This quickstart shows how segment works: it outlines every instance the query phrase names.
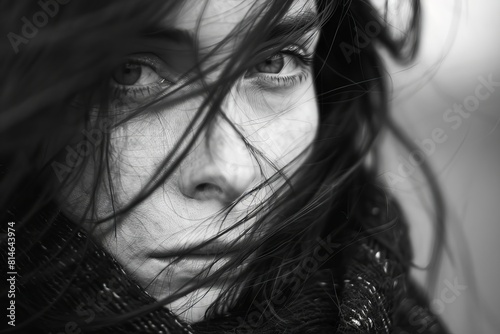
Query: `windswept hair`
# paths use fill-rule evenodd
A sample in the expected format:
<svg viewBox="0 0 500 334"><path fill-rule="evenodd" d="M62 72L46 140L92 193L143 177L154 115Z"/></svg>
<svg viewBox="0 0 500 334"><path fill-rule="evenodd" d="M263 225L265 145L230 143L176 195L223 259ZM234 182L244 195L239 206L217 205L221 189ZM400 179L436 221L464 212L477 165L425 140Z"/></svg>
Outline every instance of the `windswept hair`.
<svg viewBox="0 0 500 334"><path fill-rule="evenodd" d="M58 12L29 39L21 35L22 18L40 10L38 2L12 1L0 3L0 23L3 37L0 47L0 72L4 75L0 84L0 212L6 221L14 211L18 225L17 233L22 233L22 226L33 219L48 206L58 206L55 199L62 190L77 181L87 161L92 161L95 169L90 201L81 220L93 218L96 224L122 217L147 198L171 176L200 136L209 136L211 127L217 119L231 122L219 108L232 86L247 70L286 47L286 42L269 34L293 5L293 0L272 0L255 6L237 27L206 56L216 53L227 43L237 40L237 46L226 58L208 68L201 68L207 58L199 56L188 83L202 82L201 88L184 93L181 87L152 99L122 114L118 113L109 80L112 71L126 55L137 52L148 37L160 33L160 24L173 15L180 2L160 0L74 1L58 7ZM414 146L394 124L388 113L388 91L384 66L378 51L383 47L396 59L407 62L416 54L420 19L419 0L412 0L407 29L401 36L396 36L382 13L365 0L316 0L318 12L307 24L290 29L287 41L297 39L314 26L321 27L321 34L314 62L315 85L320 116L320 124L316 138L308 151L307 159L293 175L286 175L283 167L274 166L274 173L219 213L223 221L238 202L269 186L273 191L268 201L249 211L242 219L220 233L216 238L252 219L257 219L236 242L245 242L248 247L221 269L195 285L177 292L154 305L123 315L120 319L146 312L171 302L202 286L208 286L241 263L248 263L238 282L223 293L210 309L208 316L215 315L239 301L267 295L280 288L280 278L294 270L313 249L318 238L328 235L338 236L353 220L368 232L381 226L364 226L363 212L358 210L358 201L372 198L376 207L395 205L378 181L378 163L377 140L383 130L391 130L410 150ZM111 208L109 217L96 217L97 191L104 183L112 199L115 192L112 175L110 132L102 131L98 145L90 145L92 152L76 152L70 173L61 167L72 144L90 141L81 131L91 132L105 122L113 128L139 115L152 106L168 106L193 96L203 96L204 100L191 123L201 124L193 134L188 128L139 194L125 206ZM441 200L430 169L424 163L423 170L430 179L437 210L437 239L442 237L444 216ZM273 165L271 161L240 134L241 138L258 163ZM215 82L205 82L204 78L215 69L221 72ZM391 251L391 243L374 233L374 237ZM287 180L282 186L273 187L274 182L283 177ZM394 256L407 263L408 257L395 252ZM94 322L105 324L119 319L101 319ZM194 249L190 249L178 253L179 260ZM158 46L150 52L169 52ZM50 224L35 238L39 238L51 228Z"/></svg>

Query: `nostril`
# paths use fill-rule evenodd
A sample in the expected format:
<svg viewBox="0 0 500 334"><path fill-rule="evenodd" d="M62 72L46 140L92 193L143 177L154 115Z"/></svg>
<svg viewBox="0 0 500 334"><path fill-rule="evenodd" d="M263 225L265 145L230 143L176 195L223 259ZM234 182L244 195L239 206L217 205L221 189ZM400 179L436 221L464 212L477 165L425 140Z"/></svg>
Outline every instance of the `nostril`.
<svg viewBox="0 0 500 334"><path fill-rule="evenodd" d="M222 194L223 192L223 190L218 186L211 183L201 183L195 187L195 191L196 193L205 195L205 196L209 194Z"/></svg>
<svg viewBox="0 0 500 334"><path fill-rule="evenodd" d="M254 179L256 175L253 166L249 168L244 168L239 166L235 168L227 163L224 165L217 164L207 158L203 161L203 165L199 162L191 164L180 170L180 174L178 188L183 195L191 200L206 201L216 201L226 205L231 203L243 195Z"/></svg>

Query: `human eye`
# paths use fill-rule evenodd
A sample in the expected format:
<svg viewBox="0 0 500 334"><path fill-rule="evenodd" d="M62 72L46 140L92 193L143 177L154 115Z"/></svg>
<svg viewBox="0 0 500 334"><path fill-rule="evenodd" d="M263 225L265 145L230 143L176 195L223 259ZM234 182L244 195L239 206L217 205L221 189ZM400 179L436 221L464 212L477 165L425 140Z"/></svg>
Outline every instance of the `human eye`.
<svg viewBox="0 0 500 334"><path fill-rule="evenodd" d="M308 76L311 71L311 67L313 55L309 54L299 46L293 45L280 51L254 66L246 72L245 79L250 80L260 85L271 88L288 87L294 86L302 82Z"/></svg>
<svg viewBox="0 0 500 334"><path fill-rule="evenodd" d="M122 100L127 103L137 103L146 101L149 97L153 96L166 90L175 84L174 76L172 72L168 70L166 64L159 58L153 55L136 55L128 57L111 71L110 85L113 90L114 97Z"/></svg>

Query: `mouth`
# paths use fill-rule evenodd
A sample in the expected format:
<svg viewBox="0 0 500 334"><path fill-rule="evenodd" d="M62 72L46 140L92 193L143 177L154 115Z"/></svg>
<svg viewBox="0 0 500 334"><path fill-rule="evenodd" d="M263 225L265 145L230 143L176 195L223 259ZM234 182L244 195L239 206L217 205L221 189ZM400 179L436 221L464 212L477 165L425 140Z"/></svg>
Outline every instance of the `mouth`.
<svg viewBox="0 0 500 334"><path fill-rule="evenodd" d="M148 256L161 266L168 266L172 276L177 284L189 284L201 280L212 273L219 272L217 280L214 285L226 284L237 279L246 266L245 261L238 259L238 255L243 254L249 249L248 245L241 242L226 242L216 240L209 242L199 242L168 249L164 248L159 248ZM229 264L228 270L218 272Z"/></svg>
<svg viewBox="0 0 500 334"><path fill-rule="evenodd" d="M185 258L221 258L232 257L243 252L245 249L242 244L228 243L215 240L209 243L200 243L189 245L174 249L164 249L155 251L151 256L154 258L172 258L181 256Z"/></svg>

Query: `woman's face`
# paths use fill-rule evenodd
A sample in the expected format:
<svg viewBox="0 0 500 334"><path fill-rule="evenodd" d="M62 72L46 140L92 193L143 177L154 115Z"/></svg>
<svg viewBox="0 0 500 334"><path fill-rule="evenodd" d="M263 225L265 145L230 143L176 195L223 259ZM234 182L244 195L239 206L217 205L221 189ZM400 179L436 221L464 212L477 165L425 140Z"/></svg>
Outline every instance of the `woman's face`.
<svg viewBox="0 0 500 334"><path fill-rule="evenodd" d="M199 244L234 224L254 207L264 203L273 189L284 183L282 179L274 182L238 203L225 219L218 213L253 187L276 172L269 162L280 168L288 166L284 171L288 175L297 169L315 136L318 124L318 115L312 69L306 58L313 55L319 32L314 30L306 33L301 40L293 40L279 53L251 69L236 82L220 109L228 119L217 118L208 135L203 133L170 178L149 197L116 223L112 221L101 223L94 233L95 237L151 295L159 299L167 296L184 285L213 261L214 256L205 253L219 253L255 220L250 221L219 238L213 247L169 266L173 259L166 254ZM204 96L195 96L169 107L154 107L113 130L111 134L111 173L115 199L114 208L118 209L134 198L149 180L159 164L170 152L188 126L202 103ZM165 20L165 29L173 32L165 35L165 40L158 39L156 43L164 43L166 49L186 51L191 43L186 39L193 38L199 46L200 57L205 55L248 15L255 9L256 1L238 0L214 0L210 1L186 0L175 15ZM174 51L170 56L159 58L145 47L143 51L127 57L127 63L115 69L111 83L116 92L115 101L122 105L133 104L154 90L174 87L183 70L195 65L192 61L195 57L179 57ZM222 286L216 285L208 289L200 289L170 305L171 309L190 322L200 319L207 307L219 293ZM91 195L90 188L94 175L94 166L90 160L75 187L65 193L67 214L72 217L81 217ZM297 0L287 14L282 24L298 24L301 19L309 20L314 8L310 1ZM101 187L97 195L97 215L103 217L110 214L113 208L106 185ZM226 56L237 43L236 37L206 61L203 66L209 66ZM249 150L235 128L255 149L264 154L268 161L257 159ZM220 71L216 70L204 79L209 82L217 79ZM194 86L187 86L182 90L189 91ZM247 50L255 54L261 50Z"/></svg>

